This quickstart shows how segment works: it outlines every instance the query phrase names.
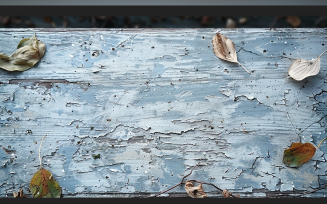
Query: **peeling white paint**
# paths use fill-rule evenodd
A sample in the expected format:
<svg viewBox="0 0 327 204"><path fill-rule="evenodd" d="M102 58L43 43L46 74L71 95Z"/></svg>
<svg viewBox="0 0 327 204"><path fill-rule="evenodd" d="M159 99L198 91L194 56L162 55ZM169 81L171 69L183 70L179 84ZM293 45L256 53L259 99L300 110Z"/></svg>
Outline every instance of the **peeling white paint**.
<svg viewBox="0 0 327 204"><path fill-rule="evenodd" d="M4 196L21 187L28 188L28 183L38 167L38 149L41 138L46 135L42 148L43 165L53 173L54 177L64 189L64 196L84 196L91 191L96 194L124 195L129 194L133 196L146 193L158 193L178 183L191 167L200 162L206 166L197 167L189 178L213 183L221 188L236 191L249 197L262 197L268 192L304 191L319 187L326 175L326 148L323 144L311 160L298 169L288 168L282 163L283 151L294 142L310 142L316 146L322 138L326 137L325 80L326 65L321 64L321 73L302 82L297 82L287 78L287 71L293 59L283 57L283 52L294 55L298 54L307 58L313 57L322 52L318 49L307 52L304 45L308 43L318 48L325 37L326 30L319 28L320 34L304 29L275 30L265 29L221 30L224 34L234 41L239 57L255 73L247 74L235 64L219 60L208 46L212 38L212 29L142 30L115 30L109 31L67 31L70 37L66 38L67 33L41 31L36 35L48 46L44 60L35 67L18 75L14 75L1 70L0 105L0 144L4 147L10 146L17 152L8 154L0 149L0 196ZM16 38L0 33L0 39L10 42L34 33L32 29L24 32L13 30ZM287 38L287 45L293 44L291 49L283 43L290 32L292 37ZM184 188L172 191L176 193L185 193ZM7 52L8 48L2 45L0 52ZM314 195L323 196L326 192L318 192ZM268 44L274 37L276 42ZM217 193L211 189L209 195ZM95 50L99 54L91 56ZM311 37L310 43L305 37ZM99 154L99 159L92 157Z"/></svg>

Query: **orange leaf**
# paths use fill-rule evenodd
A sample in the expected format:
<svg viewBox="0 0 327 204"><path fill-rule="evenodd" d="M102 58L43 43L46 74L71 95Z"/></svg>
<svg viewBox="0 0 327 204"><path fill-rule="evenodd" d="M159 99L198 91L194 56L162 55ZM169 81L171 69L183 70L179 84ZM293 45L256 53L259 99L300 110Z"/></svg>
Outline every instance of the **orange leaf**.
<svg viewBox="0 0 327 204"><path fill-rule="evenodd" d="M314 155L316 151L316 149L312 144L308 143L293 143L289 149L284 150L283 162L286 166L293 167L299 167L310 160Z"/></svg>

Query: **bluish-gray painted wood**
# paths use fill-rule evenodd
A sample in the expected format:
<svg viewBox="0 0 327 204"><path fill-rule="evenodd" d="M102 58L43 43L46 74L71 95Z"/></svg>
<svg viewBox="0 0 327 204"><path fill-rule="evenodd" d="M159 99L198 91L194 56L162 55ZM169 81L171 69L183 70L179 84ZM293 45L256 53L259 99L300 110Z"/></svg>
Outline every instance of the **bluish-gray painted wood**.
<svg viewBox="0 0 327 204"><path fill-rule="evenodd" d="M50 170L63 189L63 197L101 196L106 197L131 197L160 192L178 183L191 167L198 163L202 164L189 178L213 183L223 189L227 189L242 196L259 197L274 193L302 192L320 187L327 182L326 161L327 146L325 141L312 159L298 169L286 167L282 162L283 151L294 142L310 142L316 146L326 135L327 55L321 57L321 70L319 74L299 82L287 77L288 68L295 59L302 58L309 60L316 57L326 49L327 29L114 29L110 30L68 29L0 29L0 52L11 54L21 39L35 35L48 46L44 58L34 67L22 73L0 70L0 196L5 197L22 188L26 194L31 195L28 189L30 180L39 167L38 150L42 136L46 135L41 151L43 166ZM237 64L220 60L213 53L211 40L217 31L234 41L239 61L254 73L248 74ZM187 196L182 185L166 194ZM213 187L203 186L210 196L221 196ZM326 197L326 189L307 196ZM92 158L100 153L101 159Z"/></svg>

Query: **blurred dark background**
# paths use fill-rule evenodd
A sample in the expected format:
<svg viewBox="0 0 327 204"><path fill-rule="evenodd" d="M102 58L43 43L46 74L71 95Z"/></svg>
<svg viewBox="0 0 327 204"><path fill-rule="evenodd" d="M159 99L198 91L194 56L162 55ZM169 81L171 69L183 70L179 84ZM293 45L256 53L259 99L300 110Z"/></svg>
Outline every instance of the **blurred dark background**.
<svg viewBox="0 0 327 204"><path fill-rule="evenodd" d="M3 28L204 28L208 27L221 28L323 28L327 27L327 15L325 16L170 16L166 17L160 16L0 16L0 27Z"/></svg>

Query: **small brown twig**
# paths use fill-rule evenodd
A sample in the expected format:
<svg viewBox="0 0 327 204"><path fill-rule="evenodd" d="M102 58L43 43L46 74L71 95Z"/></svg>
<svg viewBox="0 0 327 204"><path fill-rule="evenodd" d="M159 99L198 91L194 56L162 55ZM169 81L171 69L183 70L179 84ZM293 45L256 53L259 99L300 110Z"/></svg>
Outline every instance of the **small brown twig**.
<svg viewBox="0 0 327 204"><path fill-rule="evenodd" d="M295 197L298 197L309 194L313 193L319 190L321 190L327 187L327 185L326 183L323 187L316 189L315 190L303 193L300 195Z"/></svg>
<svg viewBox="0 0 327 204"><path fill-rule="evenodd" d="M293 196L289 194L280 194L272 196L266 196L266 198L271 198L281 196L294 197L292 198L299 197L300 197L304 195L310 194L323 189L327 187L327 185L326 183L323 187L316 189L315 190L306 192L299 195L295 195Z"/></svg>
<svg viewBox="0 0 327 204"><path fill-rule="evenodd" d="M156 197L160 195L173 189L182 184L182 182L179 183L172 187L164 191L152 196L146 197L149 198Z"/></svg>
<svg viewBox="0 0 327 204"><path fill-rule="evenodd" d="M182 178L181 182L170 188L164 191L152 196L147 197L149 198L156 197L175 188L182 184L184 184L184 179L191 175L193 170L194 170L194 168L198 166L198 164L194 166L191 170L191 172Z"/></svg>
<svg viewBox="0 0 327 204"><path fill-rule="evenodd" d="M184 179L191 175L194 169L198 166L200 165L198 164L196 165L191 169L190 173L189 173L182 178L181 182L172 187L157 194L152 196L147 197L149 198L156 197L173 189L181 185L186 183L187 182L194 182L203 184L210 185L217 189L223 193L223 189L222 189L211 183L204 182L196 180L189 180L184 182ZM233 195L229 192L230 197L237 198L239 197Z"/></svg>
<svg viewBox="0 0 327 204"><path fill-rule="evenodd" d="M183 177L180 183L183 183L185 178L186 178L191 175L193 171L199 164L196 165L191 169L190 173Z"/></svg>
<svg viewBox="0 0 327 204"><path fill-rule="evenodd" d="M204 182L195 180L187 180L189 181L203 184L210 185L214 187L220 191L223 192L223 190L215 185L211 183ZM237 198L237 196L235 196L230 193L230 196L234 198Z"/></svg>

